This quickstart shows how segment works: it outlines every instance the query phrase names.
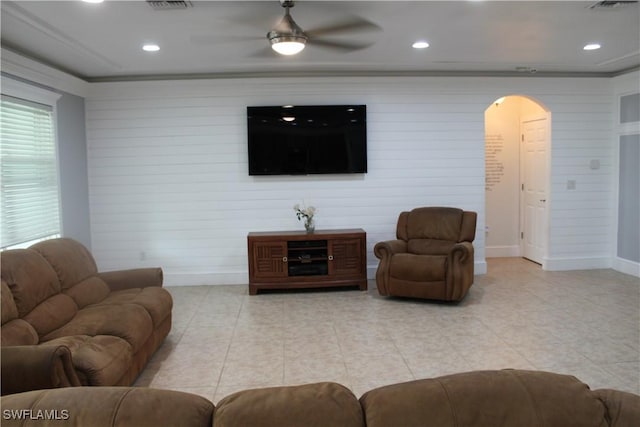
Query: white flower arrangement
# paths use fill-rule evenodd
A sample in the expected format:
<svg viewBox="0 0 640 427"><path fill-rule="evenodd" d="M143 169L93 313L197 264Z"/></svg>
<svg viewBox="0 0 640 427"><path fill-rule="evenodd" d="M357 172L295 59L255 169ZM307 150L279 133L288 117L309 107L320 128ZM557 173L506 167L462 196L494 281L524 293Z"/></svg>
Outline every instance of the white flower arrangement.
<svg viewBox="0 0 640 427"><path fill-rule="evenodd" d="M308 232L312 232L314 229L313 217L317 211L315 207L311 206L306 207L306 206L301 207L300 204L296 204L293 208L299 221L304 219L305 228Z"/></svg>

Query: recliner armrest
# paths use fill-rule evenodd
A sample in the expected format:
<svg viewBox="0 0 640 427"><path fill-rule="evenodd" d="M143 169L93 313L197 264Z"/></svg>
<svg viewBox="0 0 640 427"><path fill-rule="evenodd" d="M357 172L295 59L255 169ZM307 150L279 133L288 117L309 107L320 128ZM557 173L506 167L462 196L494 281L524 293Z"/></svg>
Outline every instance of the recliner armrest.
<svg viewBox="0 0 640 427"><path fill-rule="evenodd" d="M1 366L2 374L1 382L2 386L0 394L4 395L39 389L44 389L77 386L81 385L73 364L70 349L65 346L43 345L26 345L24 346L7 346L1 347Z"/></svg>
<svg viewBox="0 0 640 427"><path fill-rule="evenodd" d="M114 291L134 288L157 287L162 287L163 281L163 272L161 268L139 268L141 269L136 269L102 272L98 273L98 277L104 280L112 291Z"/></svg>
<svg viewBox="0 0 640 427"><path fill-rule="evenodd" d="M456 243L451 249L449 255L452 259L463 263L467 261L467 259L471 256L472 258L474 253L474 249L471 242L463 241L465 242Z"/></svg>
<svg viewBox="0 0 640 427"><path fill-rule="evenodd" d="M377 258L382 259L385 257L388 257L396 253L402 253L407 252L407 242L403 240L391 240L389 241L378 242L374 247L374 253Z"/></svg>

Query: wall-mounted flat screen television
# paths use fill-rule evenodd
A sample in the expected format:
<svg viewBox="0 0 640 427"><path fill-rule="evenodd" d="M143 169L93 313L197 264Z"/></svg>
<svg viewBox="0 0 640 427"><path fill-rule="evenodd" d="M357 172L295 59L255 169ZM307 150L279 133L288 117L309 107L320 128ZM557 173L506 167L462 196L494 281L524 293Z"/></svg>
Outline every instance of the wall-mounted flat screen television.
<svg viewBox="0 0 640 427"><path fill-rule="evenodd" d="M291 175L367 173L366 105L320 105L318 106L247 106L248 130L248 153L249 175Z"/></svg>

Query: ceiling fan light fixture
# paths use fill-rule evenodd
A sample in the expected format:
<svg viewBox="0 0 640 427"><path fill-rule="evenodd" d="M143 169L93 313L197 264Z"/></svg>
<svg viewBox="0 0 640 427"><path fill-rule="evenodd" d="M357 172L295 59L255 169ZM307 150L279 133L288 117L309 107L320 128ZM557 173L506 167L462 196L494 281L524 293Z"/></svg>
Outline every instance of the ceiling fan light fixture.
<svg viewBox="0 0 640 427"><path fill-rule="evenodd" d="M283 36L270 39L272 49L278 53L282 55L288 55L286 56L294 55L300 52L305 48L306 42L306 38L295 37L291 37Z"/></svg>
<svg viewBox="0 0 640 427"><path fill-rule="evenodd" d="M285 7L285 15L279 24L271 31L267 35L273 50L282 55L294 55L300 52L305 48L308 38L302 29L298 26L290 15L289 8L293 6L293 2L284 2L282 7Z"/></svg>

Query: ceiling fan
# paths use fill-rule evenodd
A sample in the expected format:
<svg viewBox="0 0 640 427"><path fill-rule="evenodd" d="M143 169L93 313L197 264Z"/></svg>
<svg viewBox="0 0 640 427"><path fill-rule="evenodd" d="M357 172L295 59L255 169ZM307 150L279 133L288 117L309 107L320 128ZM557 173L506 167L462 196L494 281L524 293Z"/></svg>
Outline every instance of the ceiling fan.
<svg viewBox="0 0 640 427"><path fill-rule="evenodd" d="M379 26L362 18L354 17L342 22L336 24L304 31L293 19L290 13L290 9L295 6L295 0L280 0L280 4L285 10L285 14L281 21L270 31L267 34L267 38L273 50L278 53L284 55L295 55L304 49L307 44L336 50L347 51L352 51L366 48L373 43L366 43L334 41L320 38L322 36L329 36L333 34L346 32L380 30Z"/></svg>

